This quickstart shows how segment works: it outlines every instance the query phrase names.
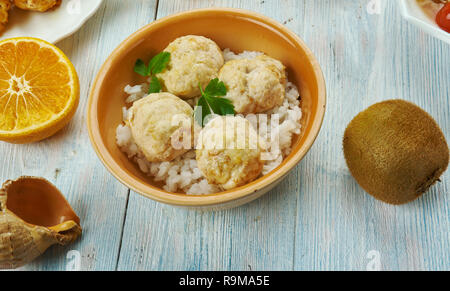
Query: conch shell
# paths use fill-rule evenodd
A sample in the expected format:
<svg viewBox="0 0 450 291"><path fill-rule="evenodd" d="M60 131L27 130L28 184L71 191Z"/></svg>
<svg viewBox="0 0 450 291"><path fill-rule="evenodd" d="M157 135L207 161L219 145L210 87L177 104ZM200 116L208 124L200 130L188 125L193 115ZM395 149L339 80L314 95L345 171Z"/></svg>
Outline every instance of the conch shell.
<svg viewBox="0 0 450 291"><path fill-rule="evenodd" d="M76 240L81 234L80 220L59 190L45 179L34 177L22 177L14 181L9 180L5 182L0 190L0 269L14 269L22 266L30 262L42 254L51 246L55 244L66 245Z"/></svg>

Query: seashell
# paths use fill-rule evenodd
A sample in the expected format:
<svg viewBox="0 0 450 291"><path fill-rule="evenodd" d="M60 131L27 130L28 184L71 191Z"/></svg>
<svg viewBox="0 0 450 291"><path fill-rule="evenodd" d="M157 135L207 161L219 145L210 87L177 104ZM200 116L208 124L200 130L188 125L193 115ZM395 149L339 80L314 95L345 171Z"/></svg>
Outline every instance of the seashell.
<svg viewBox="0 0 450 291"><path fill-rule="evenodd" d="M9 180L5 182L0 190L0 269L14 269L22 266L32 261L43 253L51 246L55 244L66 245L76 240L81 234L80 220L59 190L45 179L36 177L21 177L14 181Z"/></svg>

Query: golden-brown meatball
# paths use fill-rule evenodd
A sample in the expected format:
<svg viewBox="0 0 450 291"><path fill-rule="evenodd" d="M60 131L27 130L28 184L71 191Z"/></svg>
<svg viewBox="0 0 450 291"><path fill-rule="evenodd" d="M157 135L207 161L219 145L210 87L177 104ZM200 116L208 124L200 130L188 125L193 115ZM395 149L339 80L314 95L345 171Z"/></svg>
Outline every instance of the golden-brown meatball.
<svg viewBox="0 0 450 291"><path fill-rule="evenodd" d="M227 94L225 98L230 99L235 107L236 112L245 114L265 112L277 106L282 105L285 97L286 75L284 65L279 61L264 55L251 59L240 59L227 62L222 68L219 73L219 79L224 82L228 90Z"/></svg>
<svg viewBox="0 0 450 291"><path fill-rule="evenodd" d="M185 153L192 148L193 138L192 130L193 118L193 110L188 103L177 97L169 93L156 93L148 96L135 102L129 111L128 120L128 124L131 129L133 139L148 161L153 162L162 162L171 161Z"/></svg>
<svg viewBox="0 0 450 291"><path fill-rule="evenodd" d="M10 0L0 0L0 34L3 32L6 27L7 23L8 23L9 11L11 7L11 5Z"/></svg>
<svg viewBox="0 0 450 291"><path fill-rule="evenodd" d="M60 5L62 0L14 0L14 2L15 6L21 9L28 10L43 12L47 11L59 5Z"/></svg>
<svg viewBox="0 0 450 291"><path fill-rule="evenodd" d="M215 42L207 38L200 36L189 35L177 39L168 45L168 47L163 51L171 53L171 58L166 70L157 75L162 80L167 91L184 99L188 99L200 96L199 84L204 88L212 79L216 78L220 69L224 65L224 60L222 52Z"/></svg>
<svg viewBox="0 0 450 291"><path fill-rule="evenodd" d="M262 172L264 163L261 158L262 146L259 136L247 119L237 116L228 116L224 117L220 116L215 118L208 123L201 132L199 138L199 143L197 144L196 157L199 168L210 184L217 185L223 189L228 190L247 184L257 178Z"/></svg>

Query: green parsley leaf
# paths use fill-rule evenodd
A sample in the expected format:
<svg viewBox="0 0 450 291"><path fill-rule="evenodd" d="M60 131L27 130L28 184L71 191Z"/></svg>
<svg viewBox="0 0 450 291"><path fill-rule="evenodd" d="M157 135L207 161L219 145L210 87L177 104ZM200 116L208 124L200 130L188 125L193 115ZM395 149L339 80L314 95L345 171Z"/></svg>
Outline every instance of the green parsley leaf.
<svg viewBox="0 0 450 291"><path fill-rule="evenodd" d="M225 84L217 78L215 78L208 84L203 93L207 96L210 97L215 97L224 96L227 94L227 90Z"/></svg>
<svg viewBox="0 0 450 291"><path fill-rule="evenodd" d="M202 95L198 102L196 109L194 113L194 118L199 125L203 126L205 122L205 119L208 115L215 114L223 116L228 115L235 115L235 109L230 99L222 98L219 96L224 96L228 93L225 84L217 79L218 78L212 80L204 90L200 86L200 90ZM202 113L200 118L200 112Z"/></svg>
<svg viewBox="0 0 450 291"><path fill-rule="evenodd" d="M148 76L148 68L145 64L141 59L138 59L135 64L134 69L135 72L143 76Z"/></svg>
<svg viewBox="0 0 450 291"><path fill-rule="evenodd" d="M203 97L202 96L199 100L197 105L194 110L194 119L197 123L198 124L202 126L204 125L204 122L207 116L211 115L212 113L208 104L205 98Z"/></svg>
<svg viewBox="0 0 450 291"><path fill-rule="evenodd" d="M161 92L162 88L162 87L158 78L154 76L153 75L150 83L149 86L149 94L156 93L157 93Z"/></svg>
<svg viewBox="0 0 450 291"><path fill-rule="evenodd" d="M148 66L146 66L144 62L140 59L137 60L135 64L134 71L139 74L146 77L148 76L152 76L149 86L149 94L161 92L162 86L159 80L155 75L162 72L166 67L170 60L170 53L166 52L162 52L153 57Z"/></svg>
<svg viewBox="0 0 450 291"><path fill-rule="evenodd" d="M165 69L170 60L170 53L168 52L161 52L152 58L152 60L150 61L148 66L146 66L144 62L140 59L137 60L134 67L134 71L139 74L143 76L148 76L160 73Z"/></svg>
<svg viewBox="0 0 450 291"><path fill-rule="evenodd" d="M151 74L157 74L162 72L166 67L170 60L170 53L168 52L162 52L158 54L150 61L149 66L149 70Z"/></svg>

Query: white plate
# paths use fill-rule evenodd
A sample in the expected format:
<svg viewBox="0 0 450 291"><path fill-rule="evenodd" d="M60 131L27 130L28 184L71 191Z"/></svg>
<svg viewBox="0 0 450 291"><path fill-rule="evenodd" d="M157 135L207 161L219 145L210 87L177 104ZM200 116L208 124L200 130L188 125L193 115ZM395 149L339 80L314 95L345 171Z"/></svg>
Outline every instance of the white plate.
<svg viewBox="0 0 450 291"><path fill-rule="evenodd" d="M404 18L413 24L419 27L429 34L446 42L450 44L450 34L443 30L437 25L435 21L428 16L417 3L416 0L401 0L399 1L402 14Z"/></svg>
<svg viewBox="0 0 450 291"><path fill-rule="evenodd" d="M69 36L78 30L98 9L103 0L63 0L61 6L52 11L41 13L39 12L25 11L15 8L10 11L10 16L8 25L0 40L15 37L34 37L42 39L52 43L56 43L64 38Z"/></svg>

